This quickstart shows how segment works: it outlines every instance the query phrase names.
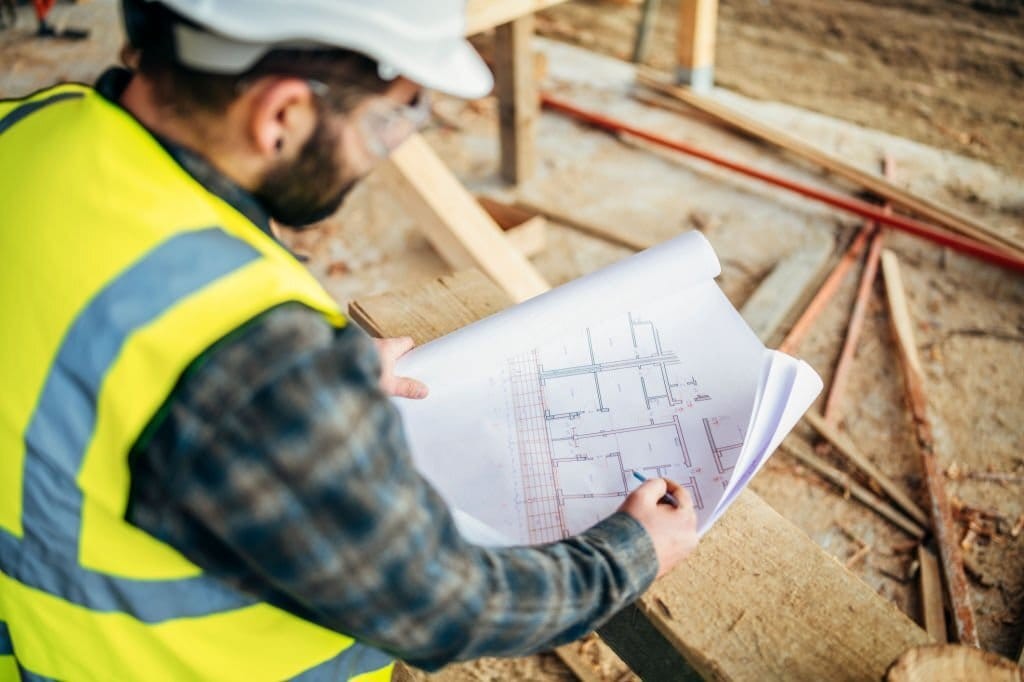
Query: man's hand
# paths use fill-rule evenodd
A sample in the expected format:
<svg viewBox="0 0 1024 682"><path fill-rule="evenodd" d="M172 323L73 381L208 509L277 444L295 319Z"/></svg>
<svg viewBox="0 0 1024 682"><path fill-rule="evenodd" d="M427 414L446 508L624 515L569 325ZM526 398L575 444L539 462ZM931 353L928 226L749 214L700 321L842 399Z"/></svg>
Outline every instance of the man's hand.
<svg viewBox="0 0 1024 682"><path fill-rule="evenodd" d="M659 565L657 577L664 575L691 553L697 544L696 524L697 518L690 495L684 488L671 480L660 478L647 481L629 495L619 510L627 513L639 522L652 538ZM680 504L676 509L671 504L658 504L666 493L673 495Z"/></svg>
<svg viewBox="0 0 1024 682"><path fill-rule="evenodd" d="M382 363L380 383L381 388L388 396L416 399L426 398L428 392L427 386L421 382L411 378L394 376L394 367L398 359L414 347L415 343L411 337L401 337L399 338L373 339Z"/></svg>

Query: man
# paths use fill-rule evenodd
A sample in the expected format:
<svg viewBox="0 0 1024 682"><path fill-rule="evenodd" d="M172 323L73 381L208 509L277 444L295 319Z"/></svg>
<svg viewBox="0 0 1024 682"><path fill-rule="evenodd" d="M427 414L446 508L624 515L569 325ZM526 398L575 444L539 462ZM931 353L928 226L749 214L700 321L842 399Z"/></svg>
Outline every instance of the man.
<svg viewBox="0 0 1024 682"><path fill-rule="evenodd" d="M483 655L521 655L570 641L599 625L687 555L695 544L695 514L683 488L663 480L648 482L628 498L619 512L577 537L539 547L485 549L462 540L444 503L412 467L398 418L386 395L422 398L427 387L389 371L409 340L373 341L346 321L331 298L271 235L270 218L301 227L333 213L352 185L425 121L424 86L467 97L485 95L491 75L463 38L462 1L253 0L244 15L229 0L125 0L124 11L136 72L109 70L93 88L62 85L18 101L0 102L0 245L8 261L0 276L0 377L0 679L161 680L388 679L394 656L428 669ZM667 491L684 500L679 508L657 503Z"/></svg>

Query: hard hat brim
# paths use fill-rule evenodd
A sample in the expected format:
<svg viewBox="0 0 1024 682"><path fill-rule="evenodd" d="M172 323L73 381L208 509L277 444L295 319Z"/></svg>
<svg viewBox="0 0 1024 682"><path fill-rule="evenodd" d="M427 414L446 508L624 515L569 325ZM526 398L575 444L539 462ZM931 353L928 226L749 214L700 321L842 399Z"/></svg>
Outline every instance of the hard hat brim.
<svg viewBox="0 0 1024 682"><path fill-rule="evenodd" d="M399 74L429 89L465 99L476 99L489 95L494 85L492 73L475 49L467 40L452 42L452 48L432 59L419 59L414 62L404 63L398 58L389 65Z"/></svg>

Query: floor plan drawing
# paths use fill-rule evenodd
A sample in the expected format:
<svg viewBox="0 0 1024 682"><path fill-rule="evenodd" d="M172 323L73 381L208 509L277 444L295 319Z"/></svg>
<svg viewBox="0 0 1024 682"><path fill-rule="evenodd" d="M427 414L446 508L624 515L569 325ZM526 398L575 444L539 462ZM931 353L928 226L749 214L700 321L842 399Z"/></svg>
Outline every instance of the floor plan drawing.
<svg viewBox="0 0 1024 682"><path fill-rule="evenodd" d="M521 490L520 504L531 542L552 542L579 532L612 513L638 484L631 474L636 470L648 477L668 477L680 483L689 492L699 513L704 508L707 487L724 488L743 437L728 419L705 413L715 405L712 393L703 389L695 373L673 349L664 346L657 322L632 312L509 359L508 370L514 412Z"/></svg>

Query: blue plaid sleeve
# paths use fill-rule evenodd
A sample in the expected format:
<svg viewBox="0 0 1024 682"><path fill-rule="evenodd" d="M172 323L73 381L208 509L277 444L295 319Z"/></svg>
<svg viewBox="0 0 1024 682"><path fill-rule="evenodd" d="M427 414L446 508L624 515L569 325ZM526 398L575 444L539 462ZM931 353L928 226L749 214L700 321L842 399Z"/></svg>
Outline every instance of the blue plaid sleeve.
<svg viewBox="0 0 1024 682"><path fill-rule="evenodd" d="M182 378L161 414L135 448L131 457L132 490L127 520L172 545L212 575L313 622L347 634L427 670L474 657L523 655L571 641L590 631L638 596L654 579L658 564L650 538L633 518L620 512L577 537L542 546L486 550L462 540L443 501L412 465L398 413L378 388L379 363L371 340L354 325L335 331L314 312L292 303L264 314L207 352Z"/></svg>

